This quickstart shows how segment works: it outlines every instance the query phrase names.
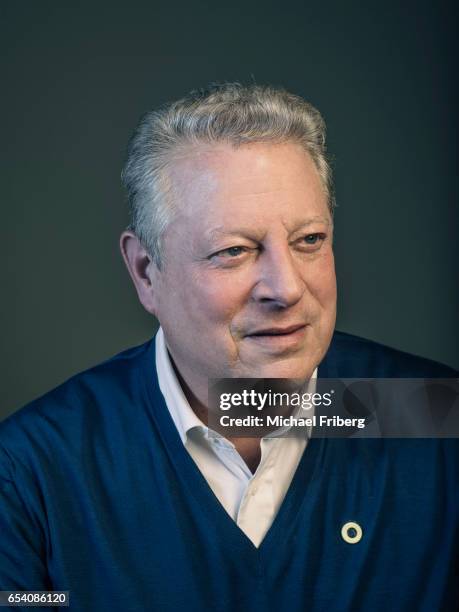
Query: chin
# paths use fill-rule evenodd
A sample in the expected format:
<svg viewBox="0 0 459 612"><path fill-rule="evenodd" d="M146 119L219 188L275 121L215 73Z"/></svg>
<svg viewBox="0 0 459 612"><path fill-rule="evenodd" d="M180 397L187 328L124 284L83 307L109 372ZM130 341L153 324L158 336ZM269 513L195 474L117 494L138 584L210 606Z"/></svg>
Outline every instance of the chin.
<svg viewBox="0 0 459 612"><path fill-rule="evenodd" d="M295 383L301 385L312 376L316 366L312 363L305 363L303 360L301 364L289 363L281 360L280 362L262 365L259 369L255 370L251 377L270 378L277 378L290 379Z"/></svg>

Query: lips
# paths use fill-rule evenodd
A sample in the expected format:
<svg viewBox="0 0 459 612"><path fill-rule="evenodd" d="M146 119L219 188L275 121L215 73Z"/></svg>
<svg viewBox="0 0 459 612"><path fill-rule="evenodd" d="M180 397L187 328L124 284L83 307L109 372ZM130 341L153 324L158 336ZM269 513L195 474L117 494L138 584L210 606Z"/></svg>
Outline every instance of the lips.
<svg viewBox="0 0 459 612"><path fill-rule="evenodd" d="M284 327L274 327L257 330L245 335L249 337L272 336L287 336L296 332L304 328L306 324L297 324Z"/></svg>

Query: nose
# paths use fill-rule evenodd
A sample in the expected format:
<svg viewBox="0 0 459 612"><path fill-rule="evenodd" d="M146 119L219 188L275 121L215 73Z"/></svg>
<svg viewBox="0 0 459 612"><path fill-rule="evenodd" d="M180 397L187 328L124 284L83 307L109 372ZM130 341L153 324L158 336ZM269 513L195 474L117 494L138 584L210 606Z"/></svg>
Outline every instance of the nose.
<svg viewBox="0 0 459 612"><path fill-rule="evenodd" d="M252 292L253 299L260 303L264 303L280 309L289 307L295 304L300 300L304 293L306 288L304 280L301 275L300 262L296 261L288 245L284 245L271 248L265 248L258 258L257 267L257 279Z"/></svg>

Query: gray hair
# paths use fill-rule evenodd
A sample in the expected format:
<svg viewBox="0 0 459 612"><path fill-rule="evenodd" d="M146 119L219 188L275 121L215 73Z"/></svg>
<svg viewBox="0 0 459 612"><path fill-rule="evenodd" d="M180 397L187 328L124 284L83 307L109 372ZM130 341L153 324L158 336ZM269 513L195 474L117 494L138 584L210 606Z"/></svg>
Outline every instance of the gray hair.
<svg viewBox="0 0 459 612"><path fill-rule="evenodd" d="M325 123L319 112L310 104L300 97L280 88L252 84L247 86L236 83L212 84L208 89L194 90L182 99L144 114L129 143L126 160L122 173L122 181L127 193L130 212L130 230L134 232L152 257L157 266L161 267L162 237L173 216L174 206L170 179L167 172L168 167L183 148L203 143L210 144L225 142L237 147L245 144L258 142L279 143L290 141L300 144L309 153L321 178L331 215L335 207L331 169L327 160L325 144Z"/></svg>

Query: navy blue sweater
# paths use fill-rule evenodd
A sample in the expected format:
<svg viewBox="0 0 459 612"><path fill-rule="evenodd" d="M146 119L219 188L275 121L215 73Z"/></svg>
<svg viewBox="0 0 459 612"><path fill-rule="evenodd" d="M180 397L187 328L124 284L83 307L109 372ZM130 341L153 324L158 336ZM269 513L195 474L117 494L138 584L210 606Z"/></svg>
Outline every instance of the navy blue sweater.
<svg viewBox="0 0 459 612"><path fill-rule="evenodd" d="M379 612L457 610L459 601L458 558L459 456L457 440L311 439L280 510L258 550L223 509L181 442L158 387L155 371L154 341L150 341L76 377L11 416L0 425L0 590L70 590L70 611L113 611L204 612L350 611ZM337 332L318 374L323 377L430 377L455 375L443 366ZM350 520L359 523L364 535L358 544L348 544L340 537L341 527Z"/></svg>

